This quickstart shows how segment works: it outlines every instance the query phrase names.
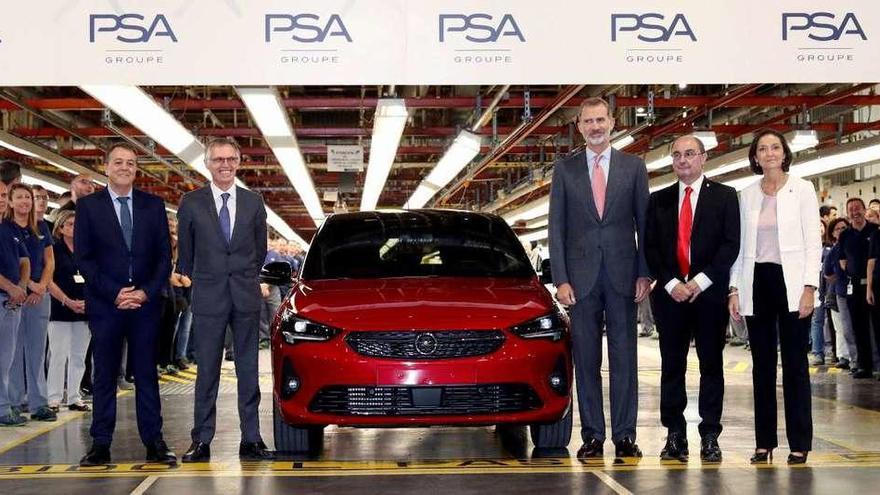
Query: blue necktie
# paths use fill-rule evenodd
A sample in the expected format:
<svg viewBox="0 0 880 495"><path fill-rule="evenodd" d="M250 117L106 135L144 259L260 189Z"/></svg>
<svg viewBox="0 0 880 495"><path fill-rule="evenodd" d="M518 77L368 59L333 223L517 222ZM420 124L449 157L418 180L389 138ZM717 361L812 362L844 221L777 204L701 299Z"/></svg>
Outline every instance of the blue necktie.
<svg viewBox="0 0 880 495"><path fill-rule="evenodd" d="M228 245L231 239L231 223L229 210L227 206L227 202L230 196L230 193L222 193L221 196L223 203L219 213L219 221L221 230Z"/></svg>
<svg viewBox="0 0 880 495"><path fill-rule="evenodd" d="M131 213L128 204L129 197L118 197L117 200L120 204L120 220L123 236L127 247L131 250L132 240L132 232L133 230Z"/></svg>

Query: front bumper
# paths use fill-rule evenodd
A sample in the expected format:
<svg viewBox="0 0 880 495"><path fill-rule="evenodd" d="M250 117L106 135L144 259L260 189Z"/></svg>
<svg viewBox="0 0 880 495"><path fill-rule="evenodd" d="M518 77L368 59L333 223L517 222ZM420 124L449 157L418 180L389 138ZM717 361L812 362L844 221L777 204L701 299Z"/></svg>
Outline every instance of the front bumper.
<svg viewBox="0 0 880 495"><path fill-rule="evenodd" d="M557 342L541 339L524 339L505 331L505 342L498 351L483 356L432 360L403 360L369 357L355 353L346 342L344 332L327 342L304 342L291 345L284 343L278 331L272 334L274 395L284 421L293 425L400 426L522 424L555 422L569 410L572 370L569 340L564 339ZM563 384L555 390L550 384L551 375L562 376ZM297 380L295 393L283 387L292 375Z"/></svg>

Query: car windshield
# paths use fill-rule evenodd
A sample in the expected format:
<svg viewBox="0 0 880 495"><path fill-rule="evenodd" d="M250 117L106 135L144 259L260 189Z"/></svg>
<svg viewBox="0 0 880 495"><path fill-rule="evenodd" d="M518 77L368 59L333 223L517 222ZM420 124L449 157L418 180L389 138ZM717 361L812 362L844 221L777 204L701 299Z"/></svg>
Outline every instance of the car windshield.
<svg viewBox="0 0 880 495"><path fill-rule="evenodd" d="M511 229L500 217L462 212L422 211L402 211L340 215L328 218L311 244L301 278L308 280L351 278L421 277L430 276L459 277L530 277L535 275L520 242Z"/></svg>

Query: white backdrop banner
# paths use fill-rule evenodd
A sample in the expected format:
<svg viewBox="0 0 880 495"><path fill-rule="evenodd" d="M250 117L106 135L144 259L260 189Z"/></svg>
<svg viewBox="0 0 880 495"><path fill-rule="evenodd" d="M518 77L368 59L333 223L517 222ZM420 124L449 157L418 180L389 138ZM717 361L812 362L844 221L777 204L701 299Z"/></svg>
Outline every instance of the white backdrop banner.
<svg viewBox="0 0 880 495"><path fill-rule="evenodd" d="M880 81L880 3L876 0L605 0L221 0L65 0L21 1L3 0L0 10L0 85L73 85L102 83L152 85L185 84L247 85L254 84L324 85L329 84L528 84L873 82Z"/></svg>

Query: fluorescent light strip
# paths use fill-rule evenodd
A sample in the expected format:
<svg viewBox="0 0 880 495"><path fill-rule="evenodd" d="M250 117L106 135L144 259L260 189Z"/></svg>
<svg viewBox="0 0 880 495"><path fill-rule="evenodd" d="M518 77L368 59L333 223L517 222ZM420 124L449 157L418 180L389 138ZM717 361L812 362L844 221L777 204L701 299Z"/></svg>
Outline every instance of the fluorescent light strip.
<svg viewBox="0 0 880 495"><path fill-rule="evenodd" d="M84 91L121 116L128 122L171 152L209 181L211 176L204 162L205 152L204 146L170 114L159 106L152 98L136 86L102 85L80 86ZM309 245L299 236L270 208L266 206L269 225L287 239L296 241L304 246ZM237 184L247 189L243 182L237 179Z"/></svg>
<svg viewBox="0 0 880 495"><path fill-rule="evenodd" d="M296 139L287 113L275 88L271 87L235 87L237 91L294 188L299 195L315 224L319 226L325 217L320 200Z"/></svg>
<svg viewBox="0 0 880 495"><path fill-rule="evenodd" d="M537 217L531 220L527 221L526 228L533 229L547 226L549 222L549 216L543 216L541 217Z"/></svg>
<svg viewBox="0 0 880 495"><path fill-rule="evenodd" d="M835 170L873 161L880 160L880 144L874 144L874 145L823 157L816 158L800 163L793 164L790 169L790 174L801 177L806 177L829 172Z"/></svg>
<svg viewBox="0 0 880 495"><path fill-rule="evenodd" d="M650 171L661 169L671 165L673 161L671 155L665 155L647 163L646 164L646 168Z"/></svg>
<svg viewBox="0 0 880 495"><path fill-rule="evenodd" d="M819 157L813 157L800 162L793 163L790 168L790 175L801 177L809 177L835 171L841 169L868 163L880 160L880 140L874 138L869 145L845 150ZM756 175L751 175L724 182L739 191L756 181L761 177ZM853 146L845 145L848 149Z"/></svg>
<svg viewBox="0 0 880 495"><path fill-rule="evenodd" d="M482 143L482 137L466 130L462 130L438 163L421 183L403 207L413 209L423 207L437 192L444 187L454 178L479 154Z"/></svg>
<svg viewBox="0 0 880 495"><path fill-rule="evenodd" d="M523 219L527 221L535 218L549 214L550 197L547 195L513 210L501 216L511 225Z"/></svg>
<svg viewBox="0 0 880 495"><path fill-rule="evenodd" d="M373 130L370 147L370 154L360 207L360 211L370 211L375 209L388 176L395 160L398 148L408 115L404 99L380 99L377 103L373 124Z"/></svg>
<svg viewBox="0 0 880 495"><path fill-rule="evenodd" d="M159 106L153 98L137 86L105 85L85 85L80 88L104 104L128 122L136 127L152 138L163 147L186 162L204 176L209 176L204 164L192 163L198 154L195 150L186 153L196 144L200 144L188 130L175 118L163 108Z"/></svg>
<svg viewBox="0 0 880 495"><path fill-rule="evenodd" d="M548 238L549 234L548 229L543 229L541 230L524 234L518 236L521 242L530 242L542 240Z"/></svg>
<svg viewBox="0 0 880 495"><path fill-rule="evenodd" d="M29 170L22 169L22 183L30 185L39 185L45 188L46 190L51 191L57 194L62 194L68 191L68 185L62 182Z"/></svg>
<svg viewBox="0 0 880 495"><path fill-rule="evenodd" d="M106 179L106 177L96 173L68 158L52 150L43 147L37 144L21 138L5 131L0 131L0 146L29 157L43 161L65 172L75 175L87 173L99 179Z"/></svg>
<svg viewBox="0 0 880 495"><path fill-rule="evenodd" d="M622 137L618 138L612 138L611 146L616 149L620 150L632 144L635 140L632 135L627 134Z"/></svg>
<svg viewBox="0 0 880 495"><path fill-rule="evenodd" d="M747 167L749 164L749 159L747 158L736 160L728 164L722 165L716 168L706 171L705 174L708 177L713 177L721 175L741 169Z"/></svg>

